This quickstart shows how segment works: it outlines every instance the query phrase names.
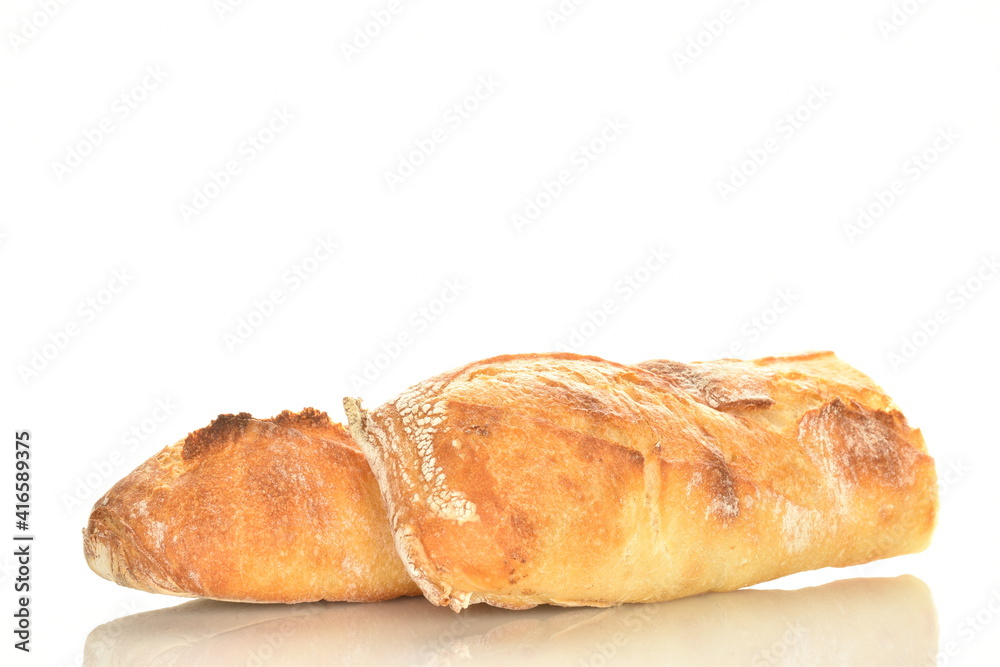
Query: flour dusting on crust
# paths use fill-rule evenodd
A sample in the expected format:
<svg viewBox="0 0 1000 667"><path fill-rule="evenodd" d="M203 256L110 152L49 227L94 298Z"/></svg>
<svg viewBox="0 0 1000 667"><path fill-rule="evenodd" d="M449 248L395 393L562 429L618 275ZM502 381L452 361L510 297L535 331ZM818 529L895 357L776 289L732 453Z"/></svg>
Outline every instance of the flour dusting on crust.
<svg viewBox="0 0 1000 667"><path fill-rule="evenodd" d="M432 402L424 399L429 395L438 394L444 383L438 382L431 384L425 383L412 388L403 394L393 404L401 418L403 431L406 437L414 443L420 462L420 472L426 496L426 504L434 515L461 523L479 520L476 504L467 499L461 492L448 488L443 469L438 465L434 449L434 437L439 427L447 419L447 407L445 401L439 400Z"/></svg>

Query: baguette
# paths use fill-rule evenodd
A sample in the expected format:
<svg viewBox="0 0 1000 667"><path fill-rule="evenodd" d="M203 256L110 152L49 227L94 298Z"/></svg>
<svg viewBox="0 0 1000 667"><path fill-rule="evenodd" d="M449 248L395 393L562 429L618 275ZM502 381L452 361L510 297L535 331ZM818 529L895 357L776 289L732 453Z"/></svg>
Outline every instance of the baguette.
<svg viewBox="0 0 1000 667"><path fill-rule="evenodd" d="M112 487L94 506L84 533L84 550L88 563L95 573L118 584L151 592L249 602L294 602L324 600L374 601L419 593L395 554L375 479L357 446L341 424L332 423L326 413L308 408L297 414L286 411L271 419L257 420L246 413L224 415L154 456Z"/></svg>
<svg viewBox="0 0 1000 667"><path fill-rule="evenodd" d="M857 564L925 549L938 511L935 469L921 437L874 382L829 352L793 356L687 364L657 360L630 366L570 353L502 356L470 364L416 385L396 399L368 412L358 399L344 399L351 431L377 476L398 551L407 570L429 600L457 611L478 602L517 610L541 604L602 606L666 600L712 591L729 591L804 570Z"/></svg>

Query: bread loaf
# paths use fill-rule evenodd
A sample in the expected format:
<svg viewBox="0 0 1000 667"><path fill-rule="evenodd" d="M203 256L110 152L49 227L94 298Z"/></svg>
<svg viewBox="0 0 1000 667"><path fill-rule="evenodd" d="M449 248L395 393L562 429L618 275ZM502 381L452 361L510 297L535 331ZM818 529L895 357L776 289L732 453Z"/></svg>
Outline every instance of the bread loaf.
<svg viewBox="0 0 1000 667"><path fill-rule="evenodd" d="M407 570L429 600L459 610L479 601L516 610L542 604L604 606L665 600L711 591L728 591L804 570L849 565L922 550L929 542L937 507L935 469L921 436L873 381L828 352L785 357L686 364L660 360L629 366L577 354L533 354L496 357L467 365L421 383L369 413L357 399L344 399L351 430L377 476L398 550Z"/></svg>
<svg viewBox="0 0 1000 667"><path fill-rule="evenodd" d="M84 550L89 565L98 575L123 585L151 592L251 602L293 602L323 600L374 601L419 593L396 556L375 479L358 448L342 426L331 422L327 414L310 408L296 414L287 411L270 420L257 420L246 413L224 415L148 460L110 489L95 505L84 533Z"/></svg>

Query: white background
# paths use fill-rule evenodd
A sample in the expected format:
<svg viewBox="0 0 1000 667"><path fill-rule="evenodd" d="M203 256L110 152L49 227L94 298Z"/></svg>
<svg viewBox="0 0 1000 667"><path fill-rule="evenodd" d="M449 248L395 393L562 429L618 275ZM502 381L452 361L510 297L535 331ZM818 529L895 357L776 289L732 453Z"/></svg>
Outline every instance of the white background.
<svg viewBox="0 0 1000 667"><path fill-rule="evenodd" d="M11 648L12 550L1 549L4 654L22 664L75 665L91 628L125 614L176 604L176 599L122 589L90 573L81 554L80 532L94 499L142 460L223 412L249 411L258 416L315 405L341 420L340 398L350 393L374 404L427 377L480 357L566 347L624 362L749 357L829 348L876 379L923 432L945 478L939 527L929 551L851 571L823 570L772 583L795 589L843 577L915 574L931 587L939 616L943 664L984 664L1000 654L1000 615L987 610L992 591L1000 591L1000 511L996 502L997 326L997 155L1000 148L1000 6L983 1L909 3L900 15L889 0L814 5L794 2L588 2L552 26L552 2L403 2L390 22L349 58L343 49L387 3L247 2L227 11L207 0L156 5L105 0L58 5L46 19L39 2L5 1L0 59L0 305L3 315L2 413L5 480L12 477L14 430L33 431L33 648L29 659ZM438 129L445 139L393 190L386 178ZM241 168L196 216L183 214L230 159ZM4 493L0 536L14 533L12 493ZM540 196L563 169L571 181L552 201ZM276 289L283 298L267 319L251 314ZM334 254L309 262L321 237L339 244ZM527 226L514 223L531 200L544 206ZM724 197L719 183L733 184L734 171L753 172ZM275 111L295 117L269 136ZM865 229L856 226L860 207L877 213ZM449 284L459 286L451 303L436 302ZM966 616L991 620L970 634ZM458 124L454 104L476 107ZM646 266L652 248L670 259ZM296 283L295 268L316 269Z"/></svg>

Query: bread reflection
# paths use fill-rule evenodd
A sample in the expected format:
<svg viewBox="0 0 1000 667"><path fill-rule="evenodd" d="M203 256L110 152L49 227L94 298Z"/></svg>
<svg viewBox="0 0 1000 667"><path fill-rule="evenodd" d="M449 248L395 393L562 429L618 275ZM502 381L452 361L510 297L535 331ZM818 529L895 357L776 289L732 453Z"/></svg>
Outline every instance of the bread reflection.
<svg viewBox="0 0 1000 667"><path fill-rule="evenodd" d="M606 665L850 665L933 665L938 637L936 614L928 587L912 575L894 578L851 579L794 591L743 590L646 605L627 605L608 609L541 607L525 611L511 611L479 605L458 614L414 597L372 604L320 603L293 605L257 605L198 600L170 608L128 616L94 628L86 641L85 666L188 665L279 667L290 665L571 665L575 667L602 667Z"/></svg>

